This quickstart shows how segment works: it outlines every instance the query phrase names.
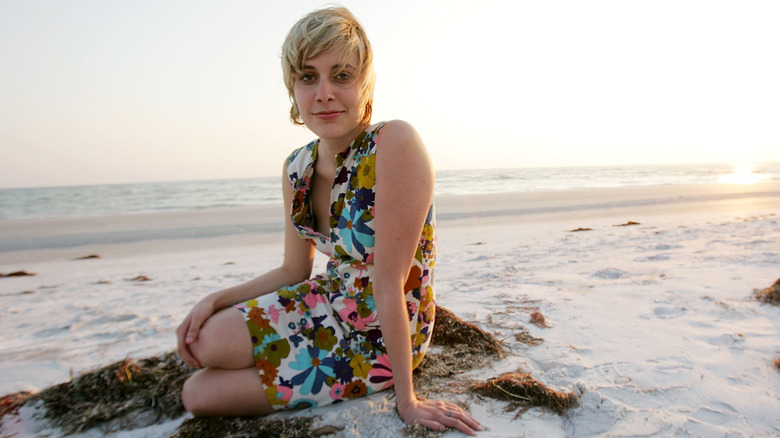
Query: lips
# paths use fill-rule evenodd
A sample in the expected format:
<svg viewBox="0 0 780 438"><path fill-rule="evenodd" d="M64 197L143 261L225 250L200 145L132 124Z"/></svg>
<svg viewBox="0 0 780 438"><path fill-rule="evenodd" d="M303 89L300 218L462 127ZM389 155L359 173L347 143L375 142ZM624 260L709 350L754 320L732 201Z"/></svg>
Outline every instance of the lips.
<svg viewBox="0 0 780 438"><path fill-rule="evenodd" d="M313 115L321 119L326 120L334 119L343 113L343 111L328 110L326 111L321 111L313 113Z"/></svg>

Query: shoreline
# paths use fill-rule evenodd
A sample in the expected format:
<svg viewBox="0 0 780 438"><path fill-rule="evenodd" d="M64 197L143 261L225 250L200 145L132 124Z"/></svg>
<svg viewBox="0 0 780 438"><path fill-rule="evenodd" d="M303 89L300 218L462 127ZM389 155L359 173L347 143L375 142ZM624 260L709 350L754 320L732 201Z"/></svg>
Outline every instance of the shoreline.
<svg viewBox="0 0 780 438"><path fill-rule="evenodd" d="M68 257L76 257L105 248L112 253L120 252L123 246L130 252L179 250L198 247L198 241L212 245L238 246L278 242L283 231L283 213L280 205L271 205L133 214L117 216L0 221L0 265ZM631 216L665 215L689 211L696 204L707 210L727 212L769 209L780 204L780 182L765 182L747 185L711 184L648 186L468 195L439 195L435 200L438 228L500 224L528 224L553 222L572 223L576 220L610 215L630 220Z"/></svg>

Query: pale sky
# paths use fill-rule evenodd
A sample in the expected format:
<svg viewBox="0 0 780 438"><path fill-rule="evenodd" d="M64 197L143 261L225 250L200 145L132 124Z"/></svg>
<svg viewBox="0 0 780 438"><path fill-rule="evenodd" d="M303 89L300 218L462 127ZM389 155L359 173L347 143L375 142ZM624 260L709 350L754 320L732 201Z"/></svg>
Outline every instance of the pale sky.
<svg viewBox="0 0 780 438"><path fill-rule="evenodd" d="M780 1L506 1L342 0L364 25L374 46L377 77L374 120L406 119L418 129L439 169L686 163L780 163ZM0 0L0 187L14 187L277 176L289 151L313 139L311 132L288 122L289 101L281 77L280 46L289 28L304 14L327 3L319 1L189 0Z"/></svg>

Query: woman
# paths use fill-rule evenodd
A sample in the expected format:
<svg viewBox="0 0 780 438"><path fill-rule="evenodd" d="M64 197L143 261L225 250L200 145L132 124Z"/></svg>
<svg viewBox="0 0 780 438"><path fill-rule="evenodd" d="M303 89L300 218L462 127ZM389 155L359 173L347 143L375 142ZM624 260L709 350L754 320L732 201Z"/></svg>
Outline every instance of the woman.
<svg viewBox="0 0 780 438"><path fill-rule="evenodd" d="M397 121L370 125L374 81L371 47L360 24L345 8L330 8L311 13L294 25L283 45L282 61L285 81L292 102L291 117L294 123L306 125L319 139L293 152L283 166L283 200L290 219L285 221L284 256L282 266L246 283L212 294L197 303L177 331L179 353L186 363L202 369L184 384L182 399L185 409L197 415L265 415L277 409L316 407L364 395L395 386L398 413L407 424L417 423L437 431L451 426L471 435L481 426L454 403L418 399L413 391L412 370L420 363L430 340L435 312L433 281L435 235L432 202L434 173L422 140L408 123ZM315 248L329 256L326 274L310 277Z"/></svg>

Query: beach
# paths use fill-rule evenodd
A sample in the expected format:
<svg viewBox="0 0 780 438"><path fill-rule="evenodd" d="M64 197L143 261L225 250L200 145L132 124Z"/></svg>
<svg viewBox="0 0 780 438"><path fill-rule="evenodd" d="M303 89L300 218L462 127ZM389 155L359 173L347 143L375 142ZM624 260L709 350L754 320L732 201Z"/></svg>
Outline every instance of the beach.
<svg viewBox="0 0 780 438"><path fill-rule="evenodd" d="M508 354L485 368L455 375L453 379L484 379L520 369L551 387L577 394L581 404L562 416L537 407L520 414L504 411L505 402L465 395L446 395L466 403L485 428L480 437L549 436L585 437L600 436L776 436L780 434L780 370L773 363L780 354L780 308L755 301L754 292L772 285L780 275L780 181L751 184L701 184L544 191L524 193L437 196L436 202L439 248L436 270L437 303L501 340ZM140 359L174 350L176 328L195 302L206 294L250 279L281 263L283 212L280 205L259 206L82 218L10 220L0 222L0 273L24 272L36 275L0 278L0 394L41 390L98 367L127 358ZM319 410L274 414L278 416L316 416L316 424L338 426L337 437L398 437L404 425L395 411L391 390ZM62 436L61 432L36 416L34 407L24 406L17 414L4 417L0 436ZM116 437L168 437L187 416L144 427L113 432ZM543 341L536 346L521 342L515 334L524 330ZM544 315L546 325L530 322L534 311ZM90 430L74 436L105 436L102 431ZM325 259L315 259L315 273L324 270ZM452 430L443 436L462 436Z"/></svg>

